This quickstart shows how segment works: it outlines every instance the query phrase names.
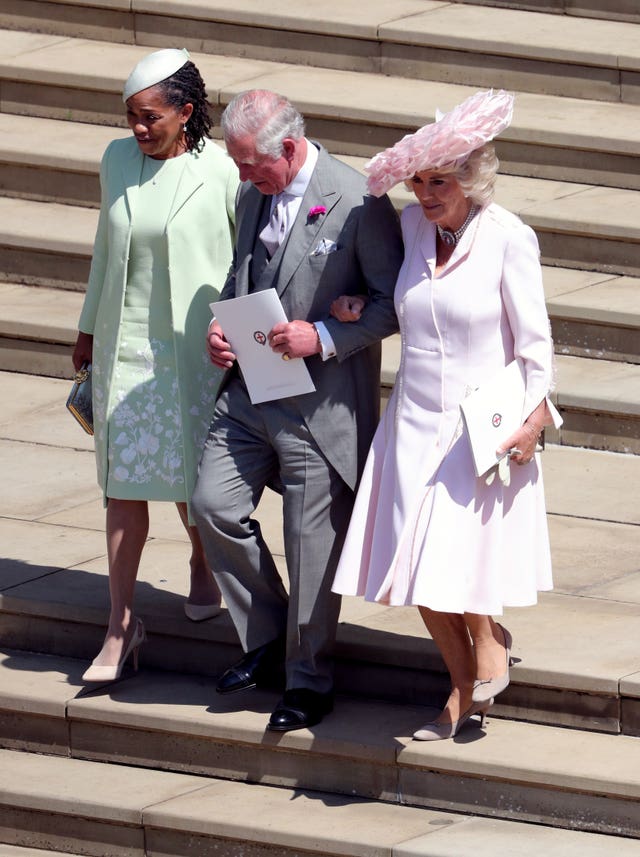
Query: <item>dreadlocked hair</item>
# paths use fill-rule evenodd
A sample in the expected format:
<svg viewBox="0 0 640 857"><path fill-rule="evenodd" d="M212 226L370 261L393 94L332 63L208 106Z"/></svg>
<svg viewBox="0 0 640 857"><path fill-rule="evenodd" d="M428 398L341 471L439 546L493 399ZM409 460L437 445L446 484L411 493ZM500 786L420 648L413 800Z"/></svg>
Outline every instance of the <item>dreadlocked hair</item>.
<svg viewBox="0 0 640 857"><path fill-rule="evenodd" d="M178 71L158 84L168 104L179 110L190 102L193 106L193 112L185 128L187 151L201 151L203 147L203 141L205 137L210 137L210 131L212 123L209 113L210 104L208 100L204 82L197 68L193 62L187 61Z"/></svg>

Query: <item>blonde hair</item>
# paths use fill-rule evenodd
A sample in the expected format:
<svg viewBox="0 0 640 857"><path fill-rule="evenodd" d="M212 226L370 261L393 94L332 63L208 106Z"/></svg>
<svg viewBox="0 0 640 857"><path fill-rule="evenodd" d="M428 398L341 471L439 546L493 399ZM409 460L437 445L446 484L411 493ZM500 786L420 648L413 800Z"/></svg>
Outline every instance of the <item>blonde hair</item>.
<svg viewBox="0 0 640 857"><path fill-rule="evenodd" d="M478 149L474 150L462 164L453 170L454 175L461 187L466 197L470 198L474 204L484 207L493 201L496 179L499 166L499 161L495 153L494 144L488 143Z"/></svg>

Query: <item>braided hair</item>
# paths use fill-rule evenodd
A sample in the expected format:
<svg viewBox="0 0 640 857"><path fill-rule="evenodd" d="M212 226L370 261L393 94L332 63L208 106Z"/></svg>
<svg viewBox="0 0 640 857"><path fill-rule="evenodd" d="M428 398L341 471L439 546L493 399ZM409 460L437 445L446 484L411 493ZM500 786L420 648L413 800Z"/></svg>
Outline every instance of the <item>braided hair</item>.
<svg viewBox="0 0 640 857"><path fill-rule="evenodd" d="M212 123L209 113L210 104L208 100L204 82L197 68L193 62L187 61L178 71L158 84L163 93L167 103L179 110L187 103L193 104L193 112L185 128L186 145L188 151L201 151L203 147L203 141L205 137L210 137L210 130Z"/></svg>

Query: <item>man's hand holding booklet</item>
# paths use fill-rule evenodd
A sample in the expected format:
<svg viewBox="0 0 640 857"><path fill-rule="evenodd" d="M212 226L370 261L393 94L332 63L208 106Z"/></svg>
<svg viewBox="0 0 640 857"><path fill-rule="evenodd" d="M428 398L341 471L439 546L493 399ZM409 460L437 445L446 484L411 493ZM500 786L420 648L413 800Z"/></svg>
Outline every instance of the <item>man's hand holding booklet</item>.
<svg viewBox="0 0 640 857"><path fill-rule="evenodd" d="M303 359L283 359L282 355L272 350L268 343L268 334L275 325L288 320L275 289L266 289L243 296L210 304L211 309L222 328L225 337L238 360L251 402L255 404L315 391L315 387Z"/></svg>

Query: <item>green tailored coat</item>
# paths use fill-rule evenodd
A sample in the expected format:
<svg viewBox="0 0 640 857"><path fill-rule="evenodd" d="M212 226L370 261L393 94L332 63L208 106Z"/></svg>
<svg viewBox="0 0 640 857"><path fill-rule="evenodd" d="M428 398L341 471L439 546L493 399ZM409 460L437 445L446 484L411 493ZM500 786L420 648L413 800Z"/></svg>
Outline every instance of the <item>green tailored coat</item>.
<svg viewBox="0 0 640 857"><path fill-rule="evenodd" d="M177 377L177 394L182 432L184 483L187 502L191 498L202 448L206 437L222 373L210 363L206 350L206 332L211 317L210 302L216 301L231 264L234 238L234 210L238 179L235 165L222 149L207 139L202 152L189 152L179 157L186 160L177 185L169 185L172 198L163 200L169 213L164 235L168 262L169 298L166 307L168 327L172 331ZM80 331L93 335L93 384L95 443L98 480L107 501L109 430L114 431L114 412L122 403L122 389L114 390L127 278L127 267L144 158L132 137L112 141L106 149L101 166L102 201L87 291L78 326ZM150 495L147 499L167 499Z"/></svg>

